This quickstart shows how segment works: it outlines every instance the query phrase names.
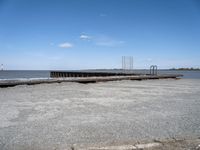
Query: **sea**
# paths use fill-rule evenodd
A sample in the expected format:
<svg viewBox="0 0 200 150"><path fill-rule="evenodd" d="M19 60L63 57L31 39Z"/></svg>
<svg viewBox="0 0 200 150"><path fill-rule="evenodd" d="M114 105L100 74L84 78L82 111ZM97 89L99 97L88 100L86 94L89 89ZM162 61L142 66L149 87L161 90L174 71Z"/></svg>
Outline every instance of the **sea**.
<svg viewBox="0 0 200 150"><path fill-rule="evenodd" d="M2 70L4 71L0 71L0 80L10 80L31 79L45 79L50 78L50 71L46 70ZM164 70L158 70L158 74L182 74L183 76L183 78L196 79L200 79L200 71L198 70ZM149 73L149 70L144 70L136 69L138 70L134 70L131 72L138 73ZM114 72L117 70L109 70L105 69L107 70L99 70L102 71L107 71ZM92 71L99 71L97 70L89 70ZM118 69L117 71L119 71Z"/></svg>

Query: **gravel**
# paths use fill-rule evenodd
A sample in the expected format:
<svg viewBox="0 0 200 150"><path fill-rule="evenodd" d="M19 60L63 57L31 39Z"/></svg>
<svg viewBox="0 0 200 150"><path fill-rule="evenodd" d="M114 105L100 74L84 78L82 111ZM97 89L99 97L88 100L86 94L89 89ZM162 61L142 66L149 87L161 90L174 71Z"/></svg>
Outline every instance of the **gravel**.
<svg viewBox="0 0 200 150"><path fill-rule="evenodd" d="M127 144L132 142L157 139L188 138L200 137L200 79L182 79L178 80L168 79L166 80L126 81L119 81L90 84L66 83L62 83L34 85L30 86L26 85L19 86L0 89L0 150L45 149L51 150L60 149L69 149L73 146L84 146L120 144Z"/></svg>

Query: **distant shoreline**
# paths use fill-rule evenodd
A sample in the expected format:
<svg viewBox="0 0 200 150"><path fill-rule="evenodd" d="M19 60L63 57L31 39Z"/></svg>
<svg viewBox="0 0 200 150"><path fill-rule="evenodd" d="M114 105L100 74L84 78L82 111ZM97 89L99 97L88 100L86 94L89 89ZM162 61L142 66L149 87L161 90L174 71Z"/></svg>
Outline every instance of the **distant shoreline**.
<svg viewBox="0 0 200 150"><path fill-rule="evenodd" d="M178 70L183 71L200 71L200 68L173 68L168 70L175 70L180 71Z"/></svg>

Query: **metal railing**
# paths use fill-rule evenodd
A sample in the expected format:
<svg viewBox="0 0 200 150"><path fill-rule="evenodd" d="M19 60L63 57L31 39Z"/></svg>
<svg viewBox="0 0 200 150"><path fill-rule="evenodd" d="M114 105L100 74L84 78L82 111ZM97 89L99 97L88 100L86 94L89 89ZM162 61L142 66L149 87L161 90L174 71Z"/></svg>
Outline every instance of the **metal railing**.
<svg viewBox="0 0 200 150"><path fill-rule="evenodd" d="M151 65L150 68L150 75L157 75L158 71L157 73L157 65Z"/></svg>

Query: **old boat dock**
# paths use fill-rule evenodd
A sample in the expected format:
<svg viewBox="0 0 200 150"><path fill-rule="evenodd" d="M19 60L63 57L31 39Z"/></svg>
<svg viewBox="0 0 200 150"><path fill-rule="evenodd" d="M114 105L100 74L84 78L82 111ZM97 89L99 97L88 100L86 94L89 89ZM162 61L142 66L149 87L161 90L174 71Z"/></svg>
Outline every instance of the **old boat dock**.
<svg viewBox="0 0 200 150"><path fill-rule="evenodd" d="M127 80L141 80L160 79L168 79L166 78L176 79L182 77L182 75L178 74L138 74L127 72L128 73L122 72L97 72L91 71L93 72L87 71L50 71L50 78L46 79L36 79L12 80L1 80L0 83L0 87L9 87L19 85L30 85L46 83L46 84L51 83L71 82L84 83L89 83L104 82L108 81Z"/></svg>

